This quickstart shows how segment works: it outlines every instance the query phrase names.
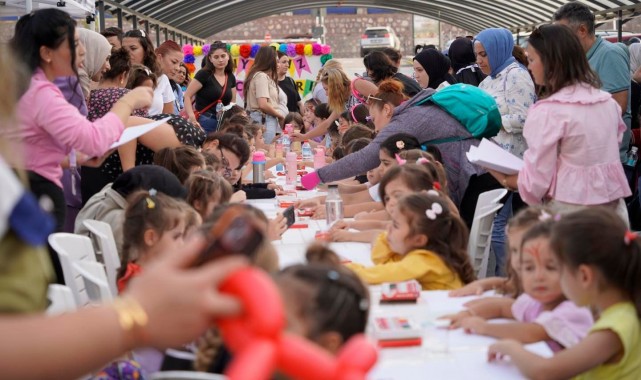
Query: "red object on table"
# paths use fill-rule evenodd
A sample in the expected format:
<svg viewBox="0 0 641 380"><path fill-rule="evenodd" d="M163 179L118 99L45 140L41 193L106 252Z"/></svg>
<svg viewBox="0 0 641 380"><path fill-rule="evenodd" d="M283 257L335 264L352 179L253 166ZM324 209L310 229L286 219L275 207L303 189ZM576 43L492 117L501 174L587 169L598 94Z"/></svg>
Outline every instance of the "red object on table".
<svg viewBox="0 0 641 380"><path fill-rule="evenodd" d="M422 338L414 338L412 339L387 340L379 340L378 343L379 346L385 348L407 347L412 346L420 346L422 343Z"/></svg>
<svg viewBox="0 0 641 380"><path fill-rule="evenodd" d="M304 229L309 228L309 225L305 223L297 223L299 224L294 224L289 227L291 229Z"/></svg>

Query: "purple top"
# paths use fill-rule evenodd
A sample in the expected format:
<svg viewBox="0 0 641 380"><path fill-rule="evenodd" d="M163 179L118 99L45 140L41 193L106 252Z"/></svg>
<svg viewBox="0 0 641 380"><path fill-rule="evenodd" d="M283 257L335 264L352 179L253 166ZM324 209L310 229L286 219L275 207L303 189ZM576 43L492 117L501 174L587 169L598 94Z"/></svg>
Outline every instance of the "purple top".
<svg viewBox="0 0 641 380"><path fill-rule="evenodd" d="M572 301L566 300L550 311L543 310L543 305L538 301L526 294L522 294L515 301L512 306L512 313L515 319L521 322L534 323L541 325L553 340L547 342L550 347L554 352L558 352L564 348L568 348L580 342L588 333L594 322L591 312L586 308L575 305Z"/></svg>
<svg viewBox="0 0 641 380"><path fill-rule="evenodd" d="M471 138L471 134L456 120L437 106L431 105L414 106L414 104L422 100L433 93L433 89L425 89L396 108L389 124L377 134L374 140L363 149L346 156L334 163L319 169L318 174L321 181L326 183L351 177L364 173L379 165L379 148L381 143L391 136L401 132L410 134L417 138L421 143L433 140L454 137L461 137L465 140L442 143L437 145L441 152L448 178L448 186L450 190L450 195L455 204L459 206L472 175L485 173L483 169L470 163L467 159L465 154L471 145L479 145L479 140Z"/></svg>

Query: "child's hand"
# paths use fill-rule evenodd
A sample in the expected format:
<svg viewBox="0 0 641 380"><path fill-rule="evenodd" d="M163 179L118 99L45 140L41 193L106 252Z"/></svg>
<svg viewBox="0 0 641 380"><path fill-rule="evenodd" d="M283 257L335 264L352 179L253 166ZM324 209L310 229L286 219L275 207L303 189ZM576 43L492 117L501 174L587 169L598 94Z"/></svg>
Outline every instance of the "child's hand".
<svg viewBox="0 0 641 380"><path fill-rule="evenodd" d="M300 200L295 203L295 207L298 209L309 208L315 208L321 205L321 202L319 198L312 198L304 200Z"/></svg>
<svg viewBox="0 0 641 380"><path fill-rule="evenodd" d="M456 314L451 314L442 316L437 319L446 319L450 320L450 325L447 329L456 329L461 327L461 321L465 319L465 318L469 318L473 316L472 312L468 310L464 310Z"/></svg>
<svg viewBox="0 0 641 380"><path fill-rule="evenodd" d="M485 335L485 327L487 326L487 322L483 319L479 317L473 316L471 317L467 317L460 321L460 327L464 329L464 331L468 334Z"/></svg>
<svg viewBox="0 0 641 380"><path fill-rule="evenodd" d="M495 361L504 360L504 358L522 347L521 343L511 339L504 339L506 340L501 340L491 345L488 350L488 361L492 362Z"/></svg>
<svg viewBox="0 0 641 380"><path fill-rule="evenodd" d="M231 199L230 197L229 203L240 203L244 202L247 198L246 194L243 190L239 190L232 194Z"/></svg>
<svg viewBox="0 0 641 380"><path fill-rule="evenodd" d="M344 242L353 241L353 233L349 231L345 230L331 230L331 228L329 232L330 236L330 241L337 242Z"/></svg>
<svg viewBox="0 0 641 380"><path fill-rule="evenodd" d="M486 290L476 281L475 281L459 289L453 290L447 294L451 297L460 297L474 295L481 295Z"/></svg>
<svg viewBox="0 0 641 380"><path fill-rule="evenodd" d="M283 214L279 212L274 219L270 219L268 223L268 236L270 240L277 240L281 239L282 234L287 230L287 221Z"/></svg>
<svg viewBox="0 0 641 380"><path fill-rule="evenodd" d="M329 232L341 230L346 230L350 228L349 224L350 223L343 220L337 220L331 227Z"/></svg>
<svg viewBox="0 0 641 380"><path fill-rule="evenodd" d="M370 213L366 211L362 211L354 215L354 219L357 220L363 219L364 218L370 214Z"/></svg>
<svg viewBox="0 0 641 380"><path fill-rule="evenodd" d="M313 213L312 219L325 219L326 217L326 209L324 205L319 205L319 206L313 208L314 215Z"/></svg>
<svg viewBox="0 0 641 380"><path fill-rule="evenodd" d="M278 190L283 191L283 190L282 186L272 183L271 183L267 185L267 189L274 190Z"/></svg>

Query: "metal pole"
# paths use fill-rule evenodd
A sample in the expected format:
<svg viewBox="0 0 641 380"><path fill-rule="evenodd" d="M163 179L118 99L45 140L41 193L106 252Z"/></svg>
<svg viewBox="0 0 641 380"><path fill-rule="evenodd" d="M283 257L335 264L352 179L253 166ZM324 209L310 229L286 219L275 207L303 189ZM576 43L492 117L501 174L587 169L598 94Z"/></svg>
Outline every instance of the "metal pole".
<svg viewBox="0 0 641 380"><path fill-rule="evenodd" d="M166 27L164 30L164 41L167 41L168 39L168 30Z"/></svg>
<svg viewBox="0 0 641 380"><path fill-rule="evenodd" d="M145 20L144 25L145 27L145 31L148 36L150 33L150 25L148 20Z"/></svg>
<svg viewBox="0 0 641 380"><path fill-rule="evenodd" d="M26 14L31 13L33 9L33 5L32 0L26 0L25 3L25 8Z"/></svg>
<svg viewBox="0 0 641 380"><path fill-rule="evenodd" d="M174 30L172 30L172 40L175 41L176 39L176 31Z"/></svg>
<svg viewBox="0 0 641 380"><path fill-rule="evenodd" d="M183 44L183 38L182 34L178 34L179 39L181 47Z"/></svg>
<svg viewBox="0 0 641 380"><path fill-rule="evenodd" d="M622 37L623 17L622 18L623 12L624 11L620 10L616 13L618 13L617 28L617 41L620 42L622 41Z"/></svg>
<svg viewBox="0 0 641 380"><path fill-rule="evenodd" d="M104 1L97 1L96 5L98 9L99 17L99 32L103 32L105 28L105 6Z"/></svg>
<svg viewBox="0 0 641 380"><path fill-rule="evenodd" d="M122 30L123 26L123 14L121 9L116 9L117 23L118 21L118 28Z"/></svg>
<svg viewBox="0 0 641 380"><path fill-rule="evenodd" d="M160 29L159 25L155 25L156 37L156 46L160 46Z"/></svg>
<svg viewBox="0 0 641 380"><path fill-rule="evenodd" d="M136 15L132 15L132 26L134 30L138 29L138 17Z"/></svg>

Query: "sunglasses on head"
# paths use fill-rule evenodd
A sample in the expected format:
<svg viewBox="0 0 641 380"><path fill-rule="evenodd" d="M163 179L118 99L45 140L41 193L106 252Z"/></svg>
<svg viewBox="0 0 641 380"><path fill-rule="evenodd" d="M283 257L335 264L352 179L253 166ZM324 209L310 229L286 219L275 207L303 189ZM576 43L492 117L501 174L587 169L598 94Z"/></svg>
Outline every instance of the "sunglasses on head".
<svg viewBox="0 0 641 380"><path fill-rule="evenodd" d="M144 30L139 30L135 29L133 30L127 31L124 35L124 37L139 37L146 38L146 34Z"/></svg>

